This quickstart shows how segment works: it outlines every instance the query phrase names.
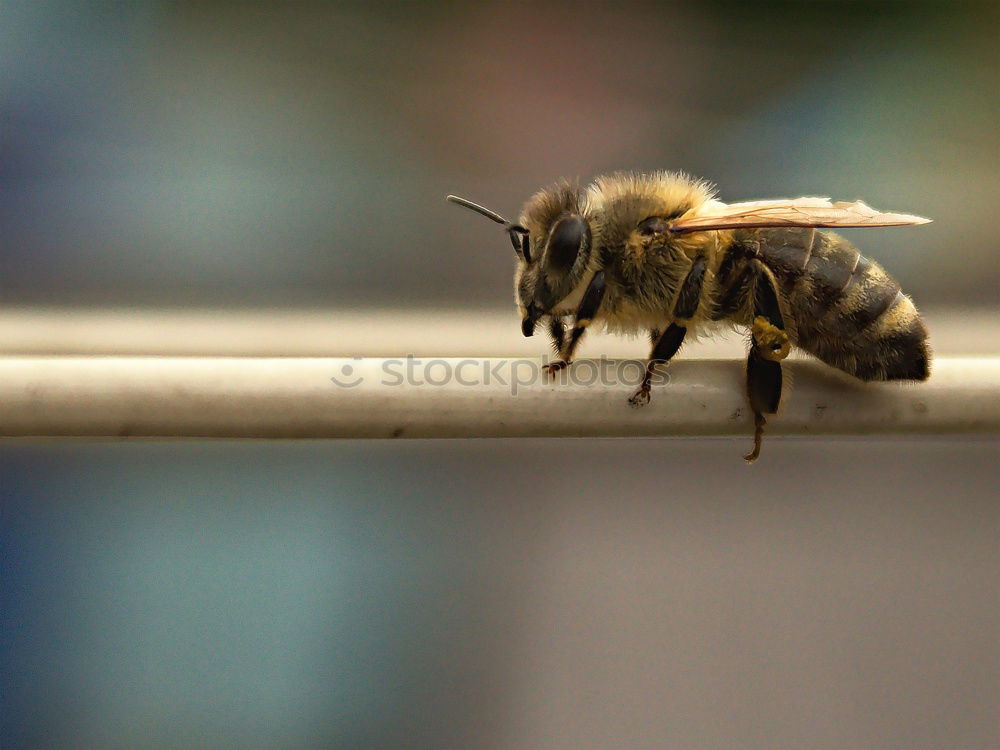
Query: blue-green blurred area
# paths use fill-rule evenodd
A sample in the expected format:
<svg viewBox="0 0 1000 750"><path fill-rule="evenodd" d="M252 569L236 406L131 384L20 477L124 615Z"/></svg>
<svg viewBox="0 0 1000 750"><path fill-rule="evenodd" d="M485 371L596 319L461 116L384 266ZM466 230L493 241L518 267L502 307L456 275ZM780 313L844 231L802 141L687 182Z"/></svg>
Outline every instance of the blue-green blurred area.
<svg viewBox="0 0 1000 750"><path fill-rule="evenodd" d="M994 304L999 279L994 212L998 147L997 3L909 2L766 3L706 2L579 4L489 2L385 3L78 2L9 0L0 11L0 304L500 306L509 304L512 259L499 232L442 201L449 191L468 195L510 215L538 187L562 176L583 178L617 169L684 169L717 182L724 200L822 194L934 217L928 227L852 233L852 238L891 270L920 304Z"/></svg>
<svg viewBox="0 0 1000 750"><path fill-rule="evenodd" d="M987 747L996 743L998 509L995 484L982 481L998 445L988 441L772 441L752 471L739 460L744 440L258 442L8 445L1 450L2 644L0 747L7 748L744 747Z"/></svg>

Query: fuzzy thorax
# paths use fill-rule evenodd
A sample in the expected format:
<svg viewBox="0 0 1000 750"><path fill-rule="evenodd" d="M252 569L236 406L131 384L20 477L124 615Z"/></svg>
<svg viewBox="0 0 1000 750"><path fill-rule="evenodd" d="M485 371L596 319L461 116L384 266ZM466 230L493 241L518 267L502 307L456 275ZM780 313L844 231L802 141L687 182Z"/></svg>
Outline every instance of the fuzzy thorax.
<svg viewBox="0 0 1000 750"><path fill-rule="evenodd" d="M650 174L618 173L599 178L583 191L574 183L564 181L537 192L526 204L519 219L529 232L532 262L520 262L514 281L522 313L549 291L545 312L554 316L571 315L594 273L609 266L607 302L600 315L610 329L630 332L667 323L677 289L695 257L707 258L709 278L715 272L722 249L732 240L729 232L670 233L669 222L683 216L696 215L717 205L712 185L679 172L657 172ZM588 223L590 238L570 272L559 279L553 277L547 259L547 245L554 227L563 217L578 214ZM654 217L662 220L654 232L642 227L643 222Z"/></svg>

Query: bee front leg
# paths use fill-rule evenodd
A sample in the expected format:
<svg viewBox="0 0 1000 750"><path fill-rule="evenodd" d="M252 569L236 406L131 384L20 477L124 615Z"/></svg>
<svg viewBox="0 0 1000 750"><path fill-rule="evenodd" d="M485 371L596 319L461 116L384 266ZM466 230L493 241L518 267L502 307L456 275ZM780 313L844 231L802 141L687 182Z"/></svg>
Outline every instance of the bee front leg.
<svg viewBox="0 0 1000 750"><path fill-rule="evenodd" d="M752 451L744 457L747 462L754 462L759 456L766 419L764 415L776 413L780 402L783 378L780 363L790 352L790 340L785 330L774 280L769 271L758 263L757 280L754 297L754 321L752 327L752 347L747 359L747 390L749 402L754 414L754 443Z"/></svg>
<svg viewBox="0 0 1000 750"><path fill-rule="evenodd" d="M591 280L576 313L573 328L567 339L562 328L561 322L557 321L560 331L558 338L560 344L559 353L559 359L547 364L543 368L548 377L554 379L557 373L568 366L581 338L597 313L604 295L605 285L605 274L603 270L597 272ZM554 339L558 339L554 326L550 326L550 331Z"/></svg>
<svg viewBox="0 0 1000 750"><path fill-rule="evenodd" d="M651 383L656 367L669 361L676 353L683 342L687 329L685 325L672 323L660 337L653 336L654 343L641 385L629 400L630 405L638 407L650 403ZM693 263L681 287L673 312L675 320L687 321L696 314L700 301L706 266L704 258L697 258Z"/></svg>

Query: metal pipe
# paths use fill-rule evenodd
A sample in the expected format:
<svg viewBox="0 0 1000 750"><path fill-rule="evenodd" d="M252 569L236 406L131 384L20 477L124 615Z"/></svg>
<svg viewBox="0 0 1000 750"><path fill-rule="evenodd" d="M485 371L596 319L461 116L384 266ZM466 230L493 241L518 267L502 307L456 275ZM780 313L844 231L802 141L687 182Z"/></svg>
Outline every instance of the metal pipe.
<svg viewBox="0 0 1000 750"><path fill-rule="evenodd" d="M4 357L0 359L0 435L11 437L128 437L299 438L659 436L749 435L752 428L744 397L743 366L739 360L681 360L670 364L649 405L636 410L625 403L639 380L642 364L639 360L579 360L550 384L540 371L541 359L483 359L55 357ZM1000 429L1000 358L939 358L928 383L862 383L813 361L788 361L790 382L781 413L769 420L769 435L996 434Z"/></svg>

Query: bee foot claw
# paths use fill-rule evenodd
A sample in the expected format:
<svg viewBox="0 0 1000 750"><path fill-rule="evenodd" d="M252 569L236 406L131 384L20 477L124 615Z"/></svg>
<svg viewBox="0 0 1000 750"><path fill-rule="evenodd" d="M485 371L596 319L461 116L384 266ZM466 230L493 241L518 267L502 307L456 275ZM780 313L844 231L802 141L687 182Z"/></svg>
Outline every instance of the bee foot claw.
<svg viewBox="0 0 1000 750"><path fill-rule="evenodd" d="M557 360L543 366L543 371L547 379L551 381L555 381L558 372L568 367L568 362L561 360Z"/></svg>
<svg viewBox="0 0 1000 750"><path fill-rule="evenodd" d="M651 398L649 389L640 388L628 401L632 407L637 408L645 405L649 403Z"/></svg>

